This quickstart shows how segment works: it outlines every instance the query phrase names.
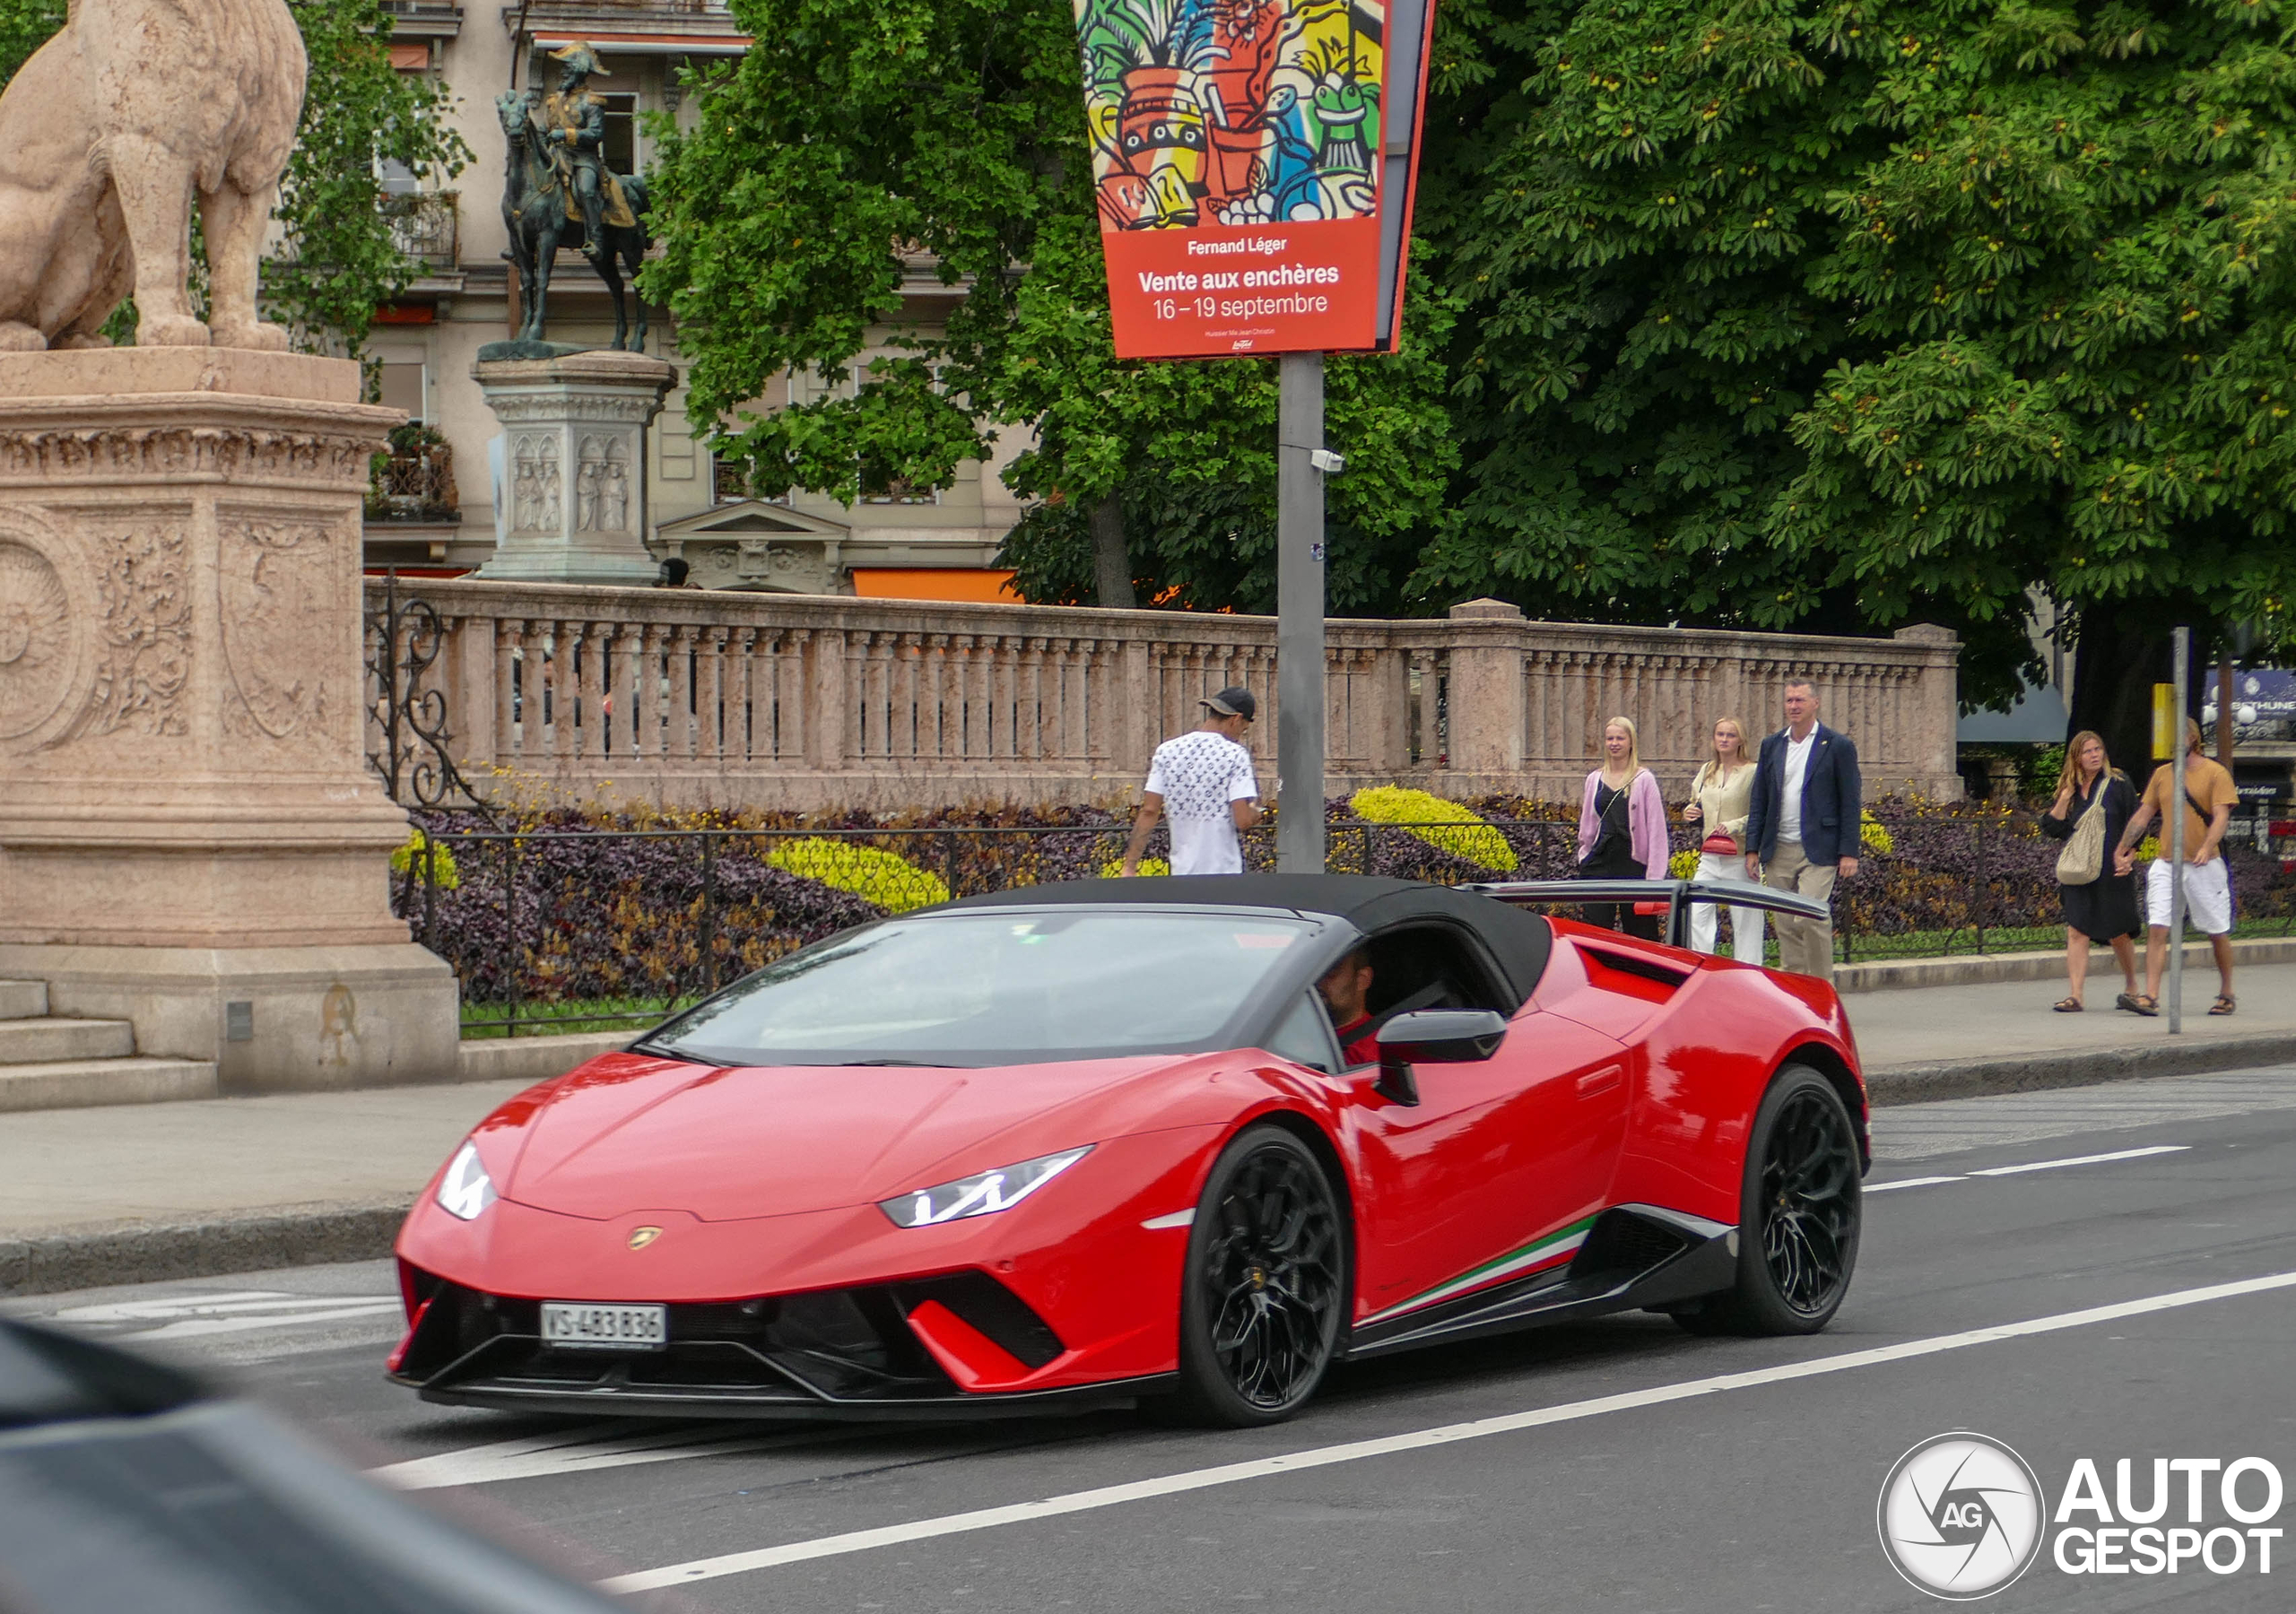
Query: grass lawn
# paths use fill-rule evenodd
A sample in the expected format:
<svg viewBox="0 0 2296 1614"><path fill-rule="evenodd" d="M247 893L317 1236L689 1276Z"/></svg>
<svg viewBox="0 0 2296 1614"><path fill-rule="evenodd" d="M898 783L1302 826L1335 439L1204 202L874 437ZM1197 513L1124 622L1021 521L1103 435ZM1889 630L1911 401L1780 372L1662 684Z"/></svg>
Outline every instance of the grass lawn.
<svg viewBox="0 0 2296 1614"><path fill-rule="evenodd" d="M507 1018L509 1005L499 1002L461 1004L461 1037L465 1039L625 1030L633 1037L699 1000L691 994L667 1003L659 997L622 997L519 1004L514 1030Z"/></svg>

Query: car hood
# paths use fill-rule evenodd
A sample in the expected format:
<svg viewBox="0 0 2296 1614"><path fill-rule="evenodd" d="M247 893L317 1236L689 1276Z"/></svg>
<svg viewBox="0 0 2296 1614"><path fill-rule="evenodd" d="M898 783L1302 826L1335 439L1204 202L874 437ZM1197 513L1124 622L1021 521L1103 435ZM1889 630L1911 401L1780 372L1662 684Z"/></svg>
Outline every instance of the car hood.
<svg viewBox="0 0 2296 1614"><path fill-rule="evenodd" d="M524 1135L504 1194L530 1207L602 1219L645 1210L683 1210L707 1221L820 1210L865 1202L1098 1138L1072 1132L1089 1123L1078 1102L1182 1061L1161 1055L978 1069L889 1067L707 1067L624 1054L592 1062L541 1094L541 1103L503 1118Z"/></svg>

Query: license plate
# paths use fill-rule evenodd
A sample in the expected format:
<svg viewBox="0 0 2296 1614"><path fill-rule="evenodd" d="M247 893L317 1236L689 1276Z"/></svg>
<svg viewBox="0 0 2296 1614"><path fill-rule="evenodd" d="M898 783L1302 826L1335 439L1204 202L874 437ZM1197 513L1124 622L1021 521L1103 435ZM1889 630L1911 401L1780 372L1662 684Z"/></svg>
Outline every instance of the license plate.
<svg viewBox="0 0 2296 1614"><path fill-rule="evenodd" d="M542 1334L545 1344L560 1347L655 1350L666 1348L666 1307L662 1305L598 1305L581 1303L544 1302L541 1310Z"/></svg>

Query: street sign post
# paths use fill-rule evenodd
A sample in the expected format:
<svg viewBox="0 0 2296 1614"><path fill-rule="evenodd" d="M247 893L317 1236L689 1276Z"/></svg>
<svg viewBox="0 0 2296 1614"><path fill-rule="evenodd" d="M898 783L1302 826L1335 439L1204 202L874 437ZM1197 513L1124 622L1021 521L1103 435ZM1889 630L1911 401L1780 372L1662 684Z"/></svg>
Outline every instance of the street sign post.
<svg viewBox="0 0 2296 1614"><path fill-rule="evenodd" d="M2184 959L2186 801L2187 716L2189 707L2189 627L2179 626L2172 632L2174 713L2170 737L2172 773L2169 803L2164 811L2170 832L2163 838L2170 863L2170 907L2168 941L2168 1030L2170 1035L2180 1035Z"/></svg>
<svg viewBox="0 0 2296 1614"><path fill-rule="evenodd" d="M1398 346L1433 0L1074 0L1116 352L1123 360L1279 357L1278 482L1278 867L1288 872L1324 869L1324 477L1340 468L1323 443L1323 354L1332 351L1392 351Z"/></svg>

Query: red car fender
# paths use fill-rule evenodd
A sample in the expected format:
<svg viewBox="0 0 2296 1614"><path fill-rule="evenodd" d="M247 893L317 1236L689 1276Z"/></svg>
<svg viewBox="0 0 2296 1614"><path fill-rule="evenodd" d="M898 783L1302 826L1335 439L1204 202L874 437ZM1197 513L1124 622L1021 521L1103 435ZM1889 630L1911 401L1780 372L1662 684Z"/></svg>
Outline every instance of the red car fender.
<svg viewBox="0 0 2296 1614"><path fill-rule="evenodd" d="M1831 988L1818 980L1729 965L1700 968L1665 1008L1642 1027L1627 1137L1612 1187L1613 1202L1657 1204L1730 1223L1740 1219L1740 1193L1752 1122L1772 1078L1782 1065L1796 1059L1817 1067L1841 1089L1862 1141L1867 1121L1865 1092L1847 1022Z"/></svg>

